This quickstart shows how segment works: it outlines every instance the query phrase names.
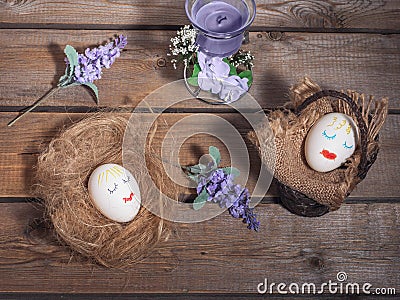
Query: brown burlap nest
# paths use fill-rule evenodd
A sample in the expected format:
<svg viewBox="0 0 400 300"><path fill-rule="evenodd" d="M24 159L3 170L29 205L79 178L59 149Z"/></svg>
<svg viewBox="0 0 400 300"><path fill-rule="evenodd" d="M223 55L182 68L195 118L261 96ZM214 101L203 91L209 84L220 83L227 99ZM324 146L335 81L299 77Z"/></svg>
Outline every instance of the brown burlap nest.
<svg viewBox="0 0 400 300"><path fill-rule="evenodd" d="M136 217L130 223L117 223L103 216L93 205L89 197L87 186L88 179L91 173L97 166L107 163L114 163L121 164L122 157L122 145L125 129L128 122L125 118L98 113L73 125L51 141L47 149L40 156L37 163L36 182L34 189L35 195L43 199L46 210L46 215L51 221L57 236L63 244L67 244L72 249L92 259L105 266L122 268L127 267L148 255L151 249L161 240L165 240L168 236L169 231L163 220L142 207ZM142 198L146 195L146 191L141 190ZM137 178L139 185L143 189L139 178Z"/></svg>
<svg viewBox="0 0 400 300"><path fill-rule="evenodd" d="M374 102L374 111L372 108L373 96L366 100L365 96L349 90L346 95L333 91L321 91L320 87L309 78L305 78L291 89L290 98L291 102L283 108L272 111L269 115L269 126L265 124L253 132L248 133L250 140L257 145L262 161L271 168L275 161L275 169L274 176L278 180L283 204L294 213L305 216L319 216L329 211L338 209L344 200L359 182L364 178L370 167L374 163L379 148L377 138L379 131L383 124L387 114L388 100L384 99ZM343 166L327 173L320 173L310 168L305 160L304 149L304 144L307 133L314 123L324 115L331 112L340 112L351 116L359 126L361 138L364 142L360 144L354 153ZM339 100L323 95L330 95L343 98L343 100ZM346 96L353 103L348 104L344 102ZM358 111L356 116L353 110ZM271 148L275 145L276 149Z"/></svg>

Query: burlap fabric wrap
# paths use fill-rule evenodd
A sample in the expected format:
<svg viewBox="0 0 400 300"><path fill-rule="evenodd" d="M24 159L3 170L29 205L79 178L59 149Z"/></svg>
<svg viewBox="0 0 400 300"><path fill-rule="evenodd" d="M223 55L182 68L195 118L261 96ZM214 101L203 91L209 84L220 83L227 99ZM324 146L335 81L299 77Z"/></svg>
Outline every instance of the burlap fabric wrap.
<svg viewBox="0 0 400 300"><path fill-rule="evenodd" d="M150 254L153 247L163 240L167 239L169 232L166 222L142 206L138 214L131 222L125 223L114 222L103 215L95 208L88 194L87 183L90 175L97 166L107 163L122 164L122 144L125 130L128 122L125 118L105 113L97 113L90 117L80 121L67 128L57 137L52 140L45 151L38 158L34 191L35 195L43 200L45 208L45 218L49 219L60 242L75 251L107 267L126 268ZM142 199L146 196L147 183L140 178L136 178L140 186ZM150 160L146 161L150 171L157 173L159 166ZM167 188L173 191L173 186ZM156 202L160 199L150 199Z"/></svg>
<svg viewBox="0 0 400 300"><path fill-rule="evenodd" d="M375 160L379 149L378 140L378 133L383 124L387 114L388 100L384 99L375 102L372 97L367 98L353 91L348 91L347 95L351 98L360 118L365 122L364 162L362 167L360 163L363 152L359 143L355 152L346 162L343 166L328 173L322 173L315 171L309 167L305 159L304 144L307 133L316 121L325 114L332 112L340 112L352 116L357 125L357 118L348 104L341 100L334 99L330 97L324 97L304 107L304 101L317 93L322 93L320 87L309 78L305 78L290 90L290 102L282 108L272 111L269 115L269 128L264 125L255 130L259 138L252 132L248 133L250 140L257 145L263 163L272 168L274 160L272 155L276 155L274 176L278 182L282 202L290 211L303 216L319 216L339 208L344 200L364 177ZM302 105L302 112L296 112Z"/></svg>

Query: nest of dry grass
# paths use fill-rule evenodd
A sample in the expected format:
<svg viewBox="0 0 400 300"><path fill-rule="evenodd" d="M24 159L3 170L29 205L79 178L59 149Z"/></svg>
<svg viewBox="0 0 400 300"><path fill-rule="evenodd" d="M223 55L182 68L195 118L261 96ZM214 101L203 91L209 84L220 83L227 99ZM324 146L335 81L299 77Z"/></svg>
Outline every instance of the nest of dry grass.
<svg viewBox="0 0 400 300"><path fill-rule="evenodd" d="M54 227L55 232L60 241L75 251L105 266L118 268L127 267L144 258L159 241L166 240L169 232L167 224L163 220L146 209L142 207L136 217L129 223L119 223L111 220L102 215L93 205L88 193L87 184L90 174L97 166L107 163L114 163L121 164L122 158L122 145L125 129L128 121L122 117L99 113L81 121L64 130L58 137L53 139L38 159L34 189L34 194L44 200L46 218L50 219ZM145 191L141 191L144 196Z"/></svg>

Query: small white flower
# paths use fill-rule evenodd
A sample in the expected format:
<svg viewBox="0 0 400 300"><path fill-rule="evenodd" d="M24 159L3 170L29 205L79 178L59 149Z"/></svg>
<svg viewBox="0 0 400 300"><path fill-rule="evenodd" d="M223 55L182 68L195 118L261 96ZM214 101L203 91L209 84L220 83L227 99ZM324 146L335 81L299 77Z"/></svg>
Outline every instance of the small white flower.
<svg viewBox="0 0 400 300"><path fill-rule="evenodd" d="M209 57L200 51L198 54L198 60L201 70L198 75L198 82L199 86L202 90L209 91L214 94L218 94L221 99L228 103L238 100L244 93L248 91L247 78L241 78L235 75L229 77L230 68L228 64L223 61L221 57Z"/></svg>
<svg viewBox="0 0 400 300"><path fill-rule="evenodd" d="M219 97L225 101L226 103L230 103L238 100L242 95L248 91L248 79L246 78L241 79L239 76L233 75L227 78L224 82L223 86L219 94Z"/></svg>
<svg viewBox="0 0 400 300"><path fill-rule="evenodd" d="M188 60L193 54L197 52L198 48L196 44L197 30L193 29L190 25L184 25L181 29L177 31L176 36L170 39L171 43L169 47L170 51L170 54L176 58L175 61L174 67L176 67L176 63L179 59L179 61L184 61L185 64L188 64Z"/></svg>

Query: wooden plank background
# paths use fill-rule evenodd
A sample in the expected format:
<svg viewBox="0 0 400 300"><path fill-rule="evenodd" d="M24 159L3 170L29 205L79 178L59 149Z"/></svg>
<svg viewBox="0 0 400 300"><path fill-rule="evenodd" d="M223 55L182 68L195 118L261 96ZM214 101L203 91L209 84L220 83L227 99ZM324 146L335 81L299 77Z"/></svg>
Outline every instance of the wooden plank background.
<svg viewBox="0 0 400 300"><path fill-rule="evenodd" d="M47 27L56 25L63 28L67 25L77 28L90 26L95 29L100 25L119 27L152 26L174 26L188 23L184 10L183 1L168 2L157 0L122 1L90 0L86 1L78 0L63 2L47 0L23 1L0 0L0 20L4 27L27 27L33 24L36 26ZM397 0L377 1L369 1L357 0L353 1L333 0L325 1L311 0L295 1L289 0L285 1L261 0L257 2L257 17L253 26L264 28L277 28L284 27L288 28L343 29L358 29L385 31L398 31L400 27L400 21L398 17L400 10Z"/></svg>
<svg viewBox="0 0 400 300"><path fill-rule="evenodd" d="M400 204L358 204L346 205L339 211L320 218L309 219L288 214L286 210L275 204L263 204L257 207L263 224L259 233L247 231L242 223L224 214L206 222L194 224L182 224L176 227L176 233L170 240L159 247L145 260L126 272L98 267L70 254L65 247L61 247L47 234L45 226L35 226L35 218L41 217L41 210L36 204L2 203L2 219L5 225L2 231L0 246L1 285L4 291L44 292L49 291L83 293L161 293L200 293L206 291L210 293L255 293L257 286L266 277L273 282L311 282L318 284L334 279L338 272L343 271L347 273L351 282L369 282L376 286L397 286L400 274L391 272L400 267L398 257ZM22 285L19 278L33 277Z"/></svg>
<svg viewBox="0 0 400 300"><path fill-rule="evenodd" d="M32 113L28 118L22 119L18 126L14 126L0 132L0 140L7 141L13 140L13 144L5 143L0 144L0 152L3 158L1 167L3 179L0 183L1 196L6 197L28 197L33 196L29 191L34 173L34 165L38 155L52 138L59 132L60 127L67 126L83 118L88 115L76 113ZM396 115L390 115L382 130L381 135L382 146L376 163L372 167L368 176L350 196L364 199L387 198L396 198L400 193L400 180L397 175L400 163L399 152L399 142L400 136L399 132L400 116ZM180 162L184 165L193 165L197 163L200 154L191 152L194 145L205 154L208 150L208 145L214 145L221 149L221 155L225 162L230 161L229 154L220 140L206 135L196 135L185 142L180 151L181 155ZM251 129L250 125L239 115L232 113L216 114L223 118L238 129L247 145L252 169L247 185L252 192L257 180L256 175L259 171L260 161L255 147L251 145L246 136ZM169 128L163 122L159 122L157 134L153 140L155 149L159 149ZM170 127L182 118L192 115L185 113L170 113L162 115L165 121ZM5 127L8 122L17 113L0 113L0 126ZM174 132L174 138L186 137L187 130ZM267 197L274 197L278 195L273 187ZM30 130L21 132L21 128L29 126ZM130 114L120 114L128 119Z"/></svg>
<svg viewBox="0 0 400 300"><path fill-rule="evenodd" d="M397 79L400 72L400 35L317 33L283 33L278 35L279 40L270 40L275 36L264 32L252 32L250 36L250 44L245 46L255 54L254 83L250 91L263 108L273 108L288 101L288 88L307 74L324 88L337 89L351 89L381 97L391 97L390 107L394 109L400 108L400 103L396 85ZM50 89L64 72L63 49L66 43L70 43L82 52L87 46L102 43L115 34L115 31L59 30L40 30L41 34L36 34L36 30L8 30L0 30L0 47L4 58L0 62L0 96L3 100L3 105L12 106L12 110L20 110L22 106L29 105ZM111 107L133 107L152 91L172 81L182 79L182 69L174 70L166 56L170 37L174 35L174 31L140 31L121 31L128 36L127 51L116 61L114 67L104 71L103 79L97 83L101 99L101 105ZM95 106L94 100L86 89L78 88L62 90L46 101L45 106ZM27 72L27 65L31 66L31 71ZM199 102L198 107L207 107Z"/></svg>
<svg viewBox="0 0 400 300"><path fill-rule="evenodd" d="M326 88L342 90L352 89L379 97L390 97L390 113L381 133L382 146L376 163L342 208L321 218L303 218L292 215L278 204L275 183L256 210L262 222L260 233L249 232L243 224L225 214L209 221L197 224L174 224L174 235L166 243L159 245L147 259L125 272L101 267L73 254L54 239L47 224L39 222L43 214L43 207L31 198L30 188L37 156L60 129L87 116L87 112L99 109L86 89L78 87L59 91L31 114L9 129L5 125L24 107L31 104L53 86L64 72L63 51L66 44L71 44L80 51L106 41L114 35L122 33L128 35L128 47L112 67L104 72L103 79L97 82L100 95L100 108L127 116L142 99L154 90L172 81L182 78L182 69L174 70L166 55L170 39L178 27L188 23L184 10L184 1L141 0L137 1L71 0L67 1L35 0L24 1L0 0L0 216L3 228L0 232L0 299L50 299L57 298L86 299L97 296L104 300L108 297L151 299L156 295L165 299L239 299L255 296L257 284L266 278L275 282L311 282L318 284L334 279L339 271L347 272L350 282L369 282L375 287L391 287L400 292L400 221L399 137L400 87L400 5L398 0L376 1L313 0L291 1L257 0L257 16L250 30L250 42L243 46L256 56L255 81L250 91L264 109L274 108L288 101L288 89L306 74ZM244 138L250 128L238 115L220 107L216 109L200 102L188 101L175 106L175 111L163 115L168 126L192 113L216 113L234 125ZM183 164L195 163L198 156L190 151L191 145L201 143L205 152L209 143L225 148L209 135L189 139L182 147L180 158ZM247 142L253 170L247 185L252 190L260 161L254 147ZM160 145L168 127L160 126L155 139L155 146ZM222 156L227 159L229 154L223 149Z"/></svg>

